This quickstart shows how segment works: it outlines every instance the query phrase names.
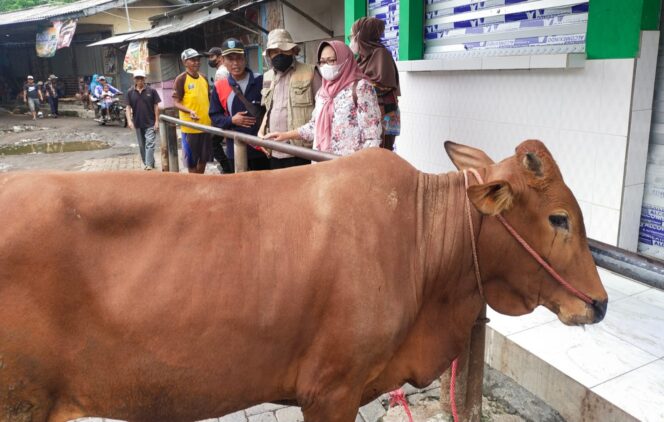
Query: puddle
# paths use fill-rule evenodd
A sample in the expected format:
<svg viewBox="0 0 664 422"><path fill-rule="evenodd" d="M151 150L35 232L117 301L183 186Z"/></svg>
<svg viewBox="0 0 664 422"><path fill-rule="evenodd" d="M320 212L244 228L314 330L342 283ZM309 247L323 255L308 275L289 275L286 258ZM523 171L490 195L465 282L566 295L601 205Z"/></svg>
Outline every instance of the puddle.
<svg viewBox="0 0 664 422"><path fill-rule="evenodd" d="M0 155L18 155L48 153L61 153L83 151L101 150L110 148L112 144L102 141L71 141L69 142L62 141L58 142L43 142L21 143L6 145L0 145Z"/></svg>

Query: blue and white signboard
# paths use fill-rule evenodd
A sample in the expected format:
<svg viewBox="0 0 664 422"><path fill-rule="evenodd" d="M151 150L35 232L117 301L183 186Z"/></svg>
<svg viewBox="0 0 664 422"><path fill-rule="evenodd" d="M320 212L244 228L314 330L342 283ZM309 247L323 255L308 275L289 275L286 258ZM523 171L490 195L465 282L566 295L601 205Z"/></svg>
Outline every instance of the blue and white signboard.
<svg viewBox="0 0 664 422"><path fill-rule="evenodd" d="M382 42L391 53L394 59L398 60L399 28L399 0L367 0L368 16L378 18L386 22L384 38L382 38Z"/></svg>
<svg viewBox="0 0 664 422"><path fill-rule="evenodd" d="M585 51L586 32L588 12L588 0L488 0L484 1L472 0L425 0L425 58L435 58L489 55L542 54Z"/></svg>

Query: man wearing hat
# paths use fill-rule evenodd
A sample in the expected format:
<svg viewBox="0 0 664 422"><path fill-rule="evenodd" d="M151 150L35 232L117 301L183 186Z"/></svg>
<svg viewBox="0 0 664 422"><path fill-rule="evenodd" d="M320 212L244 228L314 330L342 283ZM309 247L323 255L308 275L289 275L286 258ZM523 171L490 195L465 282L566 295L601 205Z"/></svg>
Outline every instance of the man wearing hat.
<svg viewBox="0 0 664 422"><path fill-rule="evenodd" d="M227 69L223 63L222 49L219 47L213 47L206 53L208 56L208 63L209 67L216 69L213 81L226 80L229 74ZM214 135L212 135L212 143L213 157L218 161L221 173L233 173L233 170L223 148L223 137Z"/></svg>
<svg viewBox="0 0 664 422"><path fill-rule="evenodd" d="M133 74L135 85L128 90L126 98L126 115L129 129L135 129L144 170L151 170L155 168L154 152L155 148L155 140L159 125L159 110L158 105L161 101L158 92L145 84L145 79L146 73L142 70L136 70Z"/></svg>
<svg viewBox="0 0 664 422"><path fill-rule="evenodd" d="M296 58L300 50L299 46L293 42L291 35L284 29L275 29L269 32L265 56L272 69L265 73L263 81L262 102L265 106L267 111L259 132L259 137L271 132L284 132L296 129L310 121L315 104L314 100L317 91L321 84L320 76L314 66L300 62ZM291 167L310 163L310 161L272 150L270 160L271 169ZM285 142L298 146L313 147L311 142L300 140L289 140Z"/></svg>
<svg viewBox="0 0 664 422"><path fill-rule="evenodd" d="M264 110L261 104L262 75L255 74L248 68L243 44L238 39L230 38L222 42L222 53L224 64L229 70L228 79L215 82L215 88L212 92L209 112L214 126L224 129L242 132L252 135L256 135L258 131ZM264 153L252 147L247 147L248 170L260 170L269 169L269 161ZM234 164L234 142L227 142L227 154L230 162Z"/></svg>
<svg viewBox="0 0 664 422"><path fill-rule="evenodd" d="M58 118L58 108L59 98L57 86L57 75L51 74L48 79L44 85L44 89L45 95L50 107L51 112L50 116L54 118Z"/></svg>
<svg viewBox="0 0 664 422"><path fill-rule="evenodd" d="M201 57L206 56L189 47L181 53L181 59L185 67L186 71L177 76L174 82L174 90L173 97L175 106L179 111L179 119L209 126L211 122L208 112L209 108L209 87L205 75L199 73ZM211 138L209 134L193 128L182 126L182 144L185 164L190 173L204 173L207 162L212 161L212 149Z"/></svg>
<svg viewBox="0 0 664 422"><path fill-rule="evenodd" d="M32 114L33 120L36 120L40 102L43 101L43 96L41 91L37 85L35 85L33 76L29 75L27 79L26 83L23 88L23 96L24 102L28 105L29 109Z"/></svg>

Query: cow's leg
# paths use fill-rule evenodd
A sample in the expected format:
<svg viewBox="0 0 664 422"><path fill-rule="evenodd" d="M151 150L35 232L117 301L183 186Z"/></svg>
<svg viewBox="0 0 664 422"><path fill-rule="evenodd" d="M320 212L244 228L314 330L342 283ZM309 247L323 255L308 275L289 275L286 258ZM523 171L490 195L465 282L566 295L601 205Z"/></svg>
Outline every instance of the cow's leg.
<svg viewBox="0 0 664 422"><path fill-rule="evenodd" d="M65 404L59 400L53 407L50 412L48 416L47 422L65 422L86 416L83 412L80 411L77 407Z"/></svg>

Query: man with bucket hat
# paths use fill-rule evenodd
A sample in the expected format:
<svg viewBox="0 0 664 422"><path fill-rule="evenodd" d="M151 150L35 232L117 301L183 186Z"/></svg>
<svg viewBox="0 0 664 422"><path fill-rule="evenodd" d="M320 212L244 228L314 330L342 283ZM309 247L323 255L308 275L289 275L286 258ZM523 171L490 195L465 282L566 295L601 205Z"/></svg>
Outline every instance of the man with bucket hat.
<svg viewBox="0 0 664 422"><path fill-rule="evenodd" d="M271 132L286 132L297 128L310 121L315 104L314 100L317 91L321 84L320 76L314 66L300 62L296 58L300 50L299 46L293 42L291 35L284 29L275 29L269 32L265 55L266 59L272 68L264 74L262 96L262 103L266 108L266 113L259 131L259 137ZM291 167L310 163L310 161L276 151L271 151L270 164L272 169ZM290 144L311 148L313 143L301 140L286 140Z"/></svg>
<svg viewBox="0 0 664 422"><path fill-rule="evenodd" d="M57 85L57 75L51 74L48 79L44 85L44 91L45 95L50 107L51 112L50 116L54 118L58 118L59 98L59 91Z"/></svg>

